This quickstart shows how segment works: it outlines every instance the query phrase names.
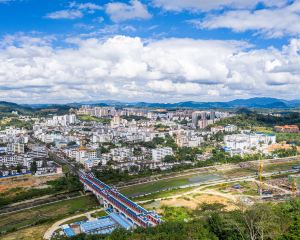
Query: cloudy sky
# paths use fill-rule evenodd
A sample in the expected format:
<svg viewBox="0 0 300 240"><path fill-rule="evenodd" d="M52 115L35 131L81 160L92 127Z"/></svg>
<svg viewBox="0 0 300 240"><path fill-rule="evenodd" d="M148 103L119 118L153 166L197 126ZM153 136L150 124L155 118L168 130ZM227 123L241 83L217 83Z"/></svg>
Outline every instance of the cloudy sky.
<svg viewBox="0 0 300 240"><path fill-rule="evenodd" d="M300 99L300 0L130 0L118 1L96 0L79 1L53 0L0 0L0 100L22 103L64 103L78 101L101 100L107 99L126 101L170 102L185 101L225 101L237 98L262 97L274 97L288 99Z"/></svg>

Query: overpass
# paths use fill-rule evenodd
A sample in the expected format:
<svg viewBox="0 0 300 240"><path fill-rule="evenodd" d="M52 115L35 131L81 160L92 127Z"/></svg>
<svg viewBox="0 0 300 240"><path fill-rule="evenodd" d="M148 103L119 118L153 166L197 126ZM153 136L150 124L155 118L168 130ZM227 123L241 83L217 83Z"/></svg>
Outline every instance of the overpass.
<svg viewBox="0 0 300 240"><path fill-rule="evenodd" d="M116 212L123 215L126 219L133 223L134 226L145 227L143 228L157 226L161 221L160 216L153 211L148 211L132 201L119 192L115 189L109 186L95 177L92 173L80 173L80 180L84 185L85 191L91 191L97 198L101 204L103 204L107 212Z"/></svg>

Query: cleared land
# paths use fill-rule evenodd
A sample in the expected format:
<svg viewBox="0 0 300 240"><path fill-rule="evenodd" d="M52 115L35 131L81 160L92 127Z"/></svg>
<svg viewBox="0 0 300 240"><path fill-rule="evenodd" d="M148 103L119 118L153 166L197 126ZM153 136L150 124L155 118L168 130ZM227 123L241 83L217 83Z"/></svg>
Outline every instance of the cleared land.
<svg viewBox="0 0 300 240"><path fill-rule="evenodd" d="M11 238L18 235L16 233L20 232L20 235L25 235L26 236L31 233L33 228L35 229L50 224L56 221L56 220L65 218L65 217L83 212L99 207L99 204L94 196L84 196L76 199L69 200L65 200L57 203L46 205L47 206L38 207L23 211L11 214L6 214L0 218L0 232L13 232L13 234L1 235L0 236L1 239L5 239L5 237L11 237L10 239L21 239L19 238ZM41 239L45 231L40 231L43 233L35 238L27 238L30 239Z"/></svg>
<svg viewBox="0 0 300 240"><path fill-rule="evenodd" d="M24 188L41 188L49 186L46 184L48 180L49 181L54 180L59 178L63 176L62 175L56 174L57 175L48 176L44 176L38 177L30 175L21 176L8 178L1 178L0 181L0 192L2 193L6 192L6 194L9 193L9 190L19 188L17 189Z"/></svg>

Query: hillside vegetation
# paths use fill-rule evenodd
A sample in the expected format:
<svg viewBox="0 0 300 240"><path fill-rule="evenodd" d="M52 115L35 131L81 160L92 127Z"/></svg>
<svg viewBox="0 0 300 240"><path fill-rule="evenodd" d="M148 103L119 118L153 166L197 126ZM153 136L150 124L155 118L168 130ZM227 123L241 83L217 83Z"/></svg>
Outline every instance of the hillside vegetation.
<svg viewBox="0 0 300 240"><path fill-rule="evenodd" d="M192 240L247 240L266 239L289 240L298 240L300 235L300 200L298 199L290 202L277 204L259 204L243 210L238 210L227 212L222 204L212 204L214 205L203 204L193 211L183 208L169 207L165 207L164 212L164 223L155 228L146 228L148 229L139 228L131 232L122 229L114 231L111 235L93 236L79 235L69 239L74 240L168 240L181 240L185 239ZM56 239L68 239L63 236Z"/></svg>

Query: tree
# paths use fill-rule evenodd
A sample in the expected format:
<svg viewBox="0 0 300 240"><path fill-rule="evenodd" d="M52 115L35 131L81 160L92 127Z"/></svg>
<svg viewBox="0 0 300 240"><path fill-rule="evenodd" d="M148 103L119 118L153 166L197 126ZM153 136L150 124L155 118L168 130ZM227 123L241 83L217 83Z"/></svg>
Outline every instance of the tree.
<svg viewBox="0 0 300 240"><path fill-rule="evenodd" d="M163 160L163 162L168 163L172 163L177 161L176 157L172 155L166 155Z"/></svg>
<svg viewBox="0 0 300 240"><path fill-rule="evenodd" d="M20 173L21 173L21 169L22 167L19 163L16 167L17 172Z"/></svg>
<svg viewBox="0 0 300 240"><path fill-rule="evenodd" d="M103 146L100 146L99 148L100 150L101 155L102 154L109 153L109 149Z"/></svg>
<svg viewBox="0 0 300 240"><path fill-rule="evenodd" d="M31 163L30 167L30 171L34 174L36 173L37 169L37 164L35 160Z"/></svg>
<svg viewBox="0 0 300 240"><path fill-rule="evenodd" d="M7 170L8 169L4 163L3 163L1 167L2 170Z"/></svg>
<svg viewBox="0 0 300 240"><path fill-rule="evenodd" d="M141 156L142 154L142 149L139 147L135 147L133 151L133 155L136 156Z"/></svg>
<svg viewBox="0 0 300 240"><path fill-rule="evenodd" d="M67 146L70 146L68 147L76 145L76 141L72 141L68 142Z"/></svg>
<svg viewBox="0 0 300 240"><path fill-rule="evenodd" d="M164 141L164 138L158 137L154 137L153 140L152 140L155 145L159 145L164 143L165 139Z"/></svg>

